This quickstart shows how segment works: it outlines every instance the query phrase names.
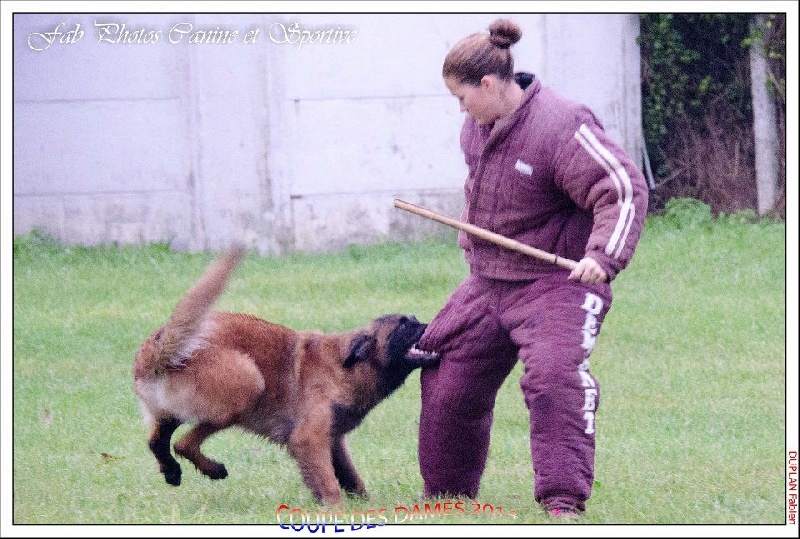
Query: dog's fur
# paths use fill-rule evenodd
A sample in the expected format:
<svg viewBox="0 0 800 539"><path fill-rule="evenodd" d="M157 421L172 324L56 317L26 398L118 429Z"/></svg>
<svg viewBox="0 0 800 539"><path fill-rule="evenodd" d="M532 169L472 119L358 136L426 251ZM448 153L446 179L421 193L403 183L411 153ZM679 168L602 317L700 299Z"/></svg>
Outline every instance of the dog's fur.
<svg viewBox="0 0 800 539"><path fill-rule="evenodd" d="M414 368L436 364L437 355L416 350L415 345L427 327L412 316L390 315L377 318L364 328L337 334L293 330L246 314L212 312L211 308L244 253L234 248L212 264L177 305L167 324L147 338L137 353L134 369L135 390L146 417L154 423L148 443L168 484L180 485L182 469L170 452L170 437L183 422L196 424L174 447L176 453L192 462L204 474L214 480L227 477L225 466L206 457L199 449L204 440L214 433L235 425L286 446L299 465L305 483L321 503L336 505L341 502L340 487L349 493L366 496L365 485L353 465L345 441L345 434L356 427L370 410L402 384Z"/></svg>

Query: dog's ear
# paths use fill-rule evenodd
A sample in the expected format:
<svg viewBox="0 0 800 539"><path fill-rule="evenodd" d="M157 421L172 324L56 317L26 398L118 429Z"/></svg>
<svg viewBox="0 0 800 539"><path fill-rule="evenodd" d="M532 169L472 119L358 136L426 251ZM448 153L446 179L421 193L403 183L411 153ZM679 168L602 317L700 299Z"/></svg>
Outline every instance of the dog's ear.
<svg viewBox="0 0 800 539"><path fill-rule="evenodd" d="M352 341L350 347L350 353L343 363L343 367L348 369L362 361L369 361L370 357L374 354L376 346L376 340L373 336L365 335L357 335Z"/></svg>

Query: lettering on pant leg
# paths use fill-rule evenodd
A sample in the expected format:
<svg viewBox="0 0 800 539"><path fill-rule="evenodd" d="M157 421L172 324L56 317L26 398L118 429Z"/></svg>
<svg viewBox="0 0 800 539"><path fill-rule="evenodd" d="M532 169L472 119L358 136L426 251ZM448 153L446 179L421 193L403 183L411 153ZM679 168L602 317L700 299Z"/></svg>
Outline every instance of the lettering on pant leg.
<svg viewBox="0 0 800 539"><path fill-rule="evenodd" d="M589 360L585 359L578 367L578 371L584 391L583 417L586 423L585 434L591 434L595 433L595 414L598 392L596 383L589 371ZM597 317L603 309L603 300L595 294L587 293L582 307L586 312L584 324L582 328L583 338L582 346L588 355L594 347L598 330Z"/></svg>
<svg viewBox="0 0 800 539"><path fill-rule="evenodd" d="M602 311L603 305L603 300L598 296L591 293L587 293L584 303L582 307L586 312L585 322L582 329L583 335L583 341L582 346L587 352L591 352L594 347L598 330L597 321L597 315Z"/></svg>
<svg viewBox="0 0 800 539"><path fill-rule="evenodd" d="M586 427L584 431L587 434L593 434L595 431L595 412L597 404L597 399L598 391L596 382L589 372L589 360L587 359L578 366L578 372L580 376L584 390L584 402L582 410L584 412L583 417L586 423Z"/></svg>
<svg viewBox="0 0 800 539"><path fill-rule="evenodd" d="M582 409L585 411L591 411L593 412L596 408L596 403L597 389L585 389L585 398L584 405Z"/></svg>
<svg viewBox="0 0 800 539"><path fill-rule="evenodd" d="M595 411L584 411L583 418L586 424L584 431L585 434L595 434Z"/></svg>
<svg viewBox="0 0 800 539"><path fill-rule="evenodd" d="M596 388L596 383L591 375L588 370L589 366L589 361L585 360L578 368L578 372L581 378L582 383L582 387L587 388Z"/></svg>

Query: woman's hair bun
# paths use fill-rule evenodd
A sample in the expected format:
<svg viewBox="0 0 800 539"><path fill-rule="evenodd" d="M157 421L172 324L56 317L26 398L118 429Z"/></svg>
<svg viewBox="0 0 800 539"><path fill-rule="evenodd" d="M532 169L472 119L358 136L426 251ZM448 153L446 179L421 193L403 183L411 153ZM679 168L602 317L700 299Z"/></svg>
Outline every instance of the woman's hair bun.
<svg viewBox="0 0 800 539"><path fill-rule="evenodd" d="M519 26L514 22L508 19L498 19L489 26L489 40L496 46L500 48L507 49L520 40L522 32Z"/></svg>

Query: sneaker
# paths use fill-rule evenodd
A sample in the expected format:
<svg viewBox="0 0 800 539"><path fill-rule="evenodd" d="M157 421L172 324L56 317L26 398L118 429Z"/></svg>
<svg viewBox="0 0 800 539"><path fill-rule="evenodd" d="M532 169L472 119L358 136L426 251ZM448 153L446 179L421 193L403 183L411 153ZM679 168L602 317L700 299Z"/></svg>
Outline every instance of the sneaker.
<svg viewBox="0 0 800 539"><path fill-rule="evenodd" d="M583 512L582 504L578 504L574 499L559 496L548 499L542 502L542 505L545 511L551 518L558 519L574 519L580 517Z"/></svg>
<svg viewBox="0 0 800 539"><path fill-rule="evenodd" d="M557 507L548 510L548 515L555 519L572 519L580 517L580 512L573 508L567 508Z"/></svg>

